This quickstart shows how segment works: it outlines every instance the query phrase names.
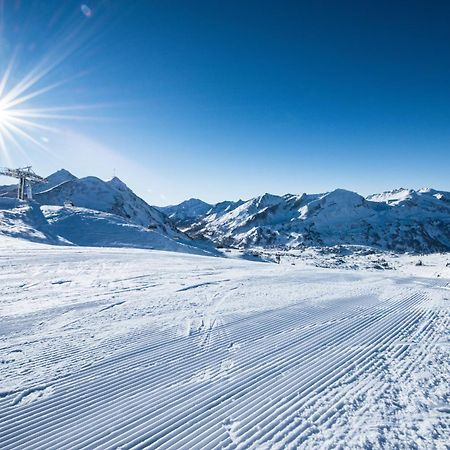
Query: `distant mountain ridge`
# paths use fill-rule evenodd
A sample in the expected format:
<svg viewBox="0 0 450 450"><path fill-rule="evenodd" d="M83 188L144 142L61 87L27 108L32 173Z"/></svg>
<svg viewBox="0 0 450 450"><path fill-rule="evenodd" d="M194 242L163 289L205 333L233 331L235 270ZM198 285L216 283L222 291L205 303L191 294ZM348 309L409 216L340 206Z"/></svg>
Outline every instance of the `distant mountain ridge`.
<svg viewBox="0 0 450 450"><path fill-rule="evenodd" d="M182 227L191 223L195 219L206 214L211 209L213 205L210 204L198 199L193 198L184 201L177 205L171 205L163 207L154 207L165 214L172 220L176 223L178 227Z"/></svg>
<svg viewBox="0 0 450 450"><path fill-rule="evenodd" d="M429 252L450 251L450 192L431 189L409 190L404 188L364 197L356 193L341 189L326 193L276 196L268 193L244 202L229 202L226 209L215 210L217 205L205 214L193 218L190 225L185 224L186 232L197 238L206 237L218 245L244 248L257 246L268 247L298 248L305 246L362 245L400 252Z"/></svg>

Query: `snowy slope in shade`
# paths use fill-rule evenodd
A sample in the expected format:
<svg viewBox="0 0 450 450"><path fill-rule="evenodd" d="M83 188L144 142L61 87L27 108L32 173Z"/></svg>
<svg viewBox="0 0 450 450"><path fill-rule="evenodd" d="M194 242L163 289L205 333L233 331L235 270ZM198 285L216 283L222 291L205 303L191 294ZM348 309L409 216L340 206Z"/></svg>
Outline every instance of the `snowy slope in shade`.
<svg viewBox="0 0 450 450"><path fill-rule="evenodd" d="M12 185L4 185L0 186L0 197L16 198L17 196L18 191L18 187L17 183Z"/></svg>
<svg viewBox="0 0 450 450"><path fill-rule="evenodd" d="M224 214L218 215L207 214L189 228L188 232L195 236L205 236L218 244L241 247L262 246L295 247L304 246L362 245L397 251L430 252L450 250L450 194L429 189L414 191L399 190L392 193L385 193L367 199L353 192L339 189L328 193L313 195L286 195L282 197L267 194L248 201Z"/></svg>
<svg viewBox="0 0 450 450"><path fill-rule="evenodd" d="M225 201L218 203L212 207L210 211L208 211L208 216L214 215L219 216L223 215L245 203L242 199L237 201Z"/></svg>
<svg viewBox="0 0 450 450"><path fill-rule="evenodd" d="M49 224L52 231L63 238L78 246L107 247L154 249L205 255L213 255L212 251L203 250L192 245L192 241L186 238L178 241L156 230L151 230L136 224L131 223L119 216L99 211L73 207L41 206L42 211Z"/></svg>
<svg viewBox="0 0 450 450"><path fill-rule="evenodd" d="M25 202L10 198L0 198L0 235L31 241L43 243L58 244L68 244L54 232L46 220L38 204L34 202Z"/></svg>

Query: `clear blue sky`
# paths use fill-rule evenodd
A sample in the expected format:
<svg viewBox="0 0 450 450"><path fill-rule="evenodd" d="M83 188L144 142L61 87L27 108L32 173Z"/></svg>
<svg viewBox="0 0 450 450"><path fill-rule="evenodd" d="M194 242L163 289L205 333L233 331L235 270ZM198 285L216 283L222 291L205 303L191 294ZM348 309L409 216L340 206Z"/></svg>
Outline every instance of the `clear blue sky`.
<svg viewBox="0 0 450 450"><path fill-rule="evenodd" d="M64 79L66 83L29 101L35 107L81 106L73 120L50 118L39 122L57 128L57 132L35 129L48 152L28 141L24 155L12 147L9 163L19 165L31 162L37 170L46 174L63 166L80 176L92 174L107 178L115 173L152 204L169 204L194 196L213 202L225 199L247 198L267 192L276 193L322 192L340 187L366 194L402 186L416 188L427 186L450 190L450 1L220 1L110 0L86 2L52 0L15 2L3 1L0 50L2 74L14 50L17 54L11 85L44 58L58 59L57 54L66 56L35 85L39 88ZM7 163L0 152L0 166Z"/></svg>

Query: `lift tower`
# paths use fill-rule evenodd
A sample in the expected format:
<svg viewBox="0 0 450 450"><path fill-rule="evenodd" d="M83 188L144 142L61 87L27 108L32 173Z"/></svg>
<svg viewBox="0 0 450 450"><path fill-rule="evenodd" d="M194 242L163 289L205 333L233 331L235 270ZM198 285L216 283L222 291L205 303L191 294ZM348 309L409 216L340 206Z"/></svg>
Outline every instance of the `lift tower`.
<svg viewBox="0 0 450 450"><path fill-rule="evenodd" d="M32 170L31 166L16 169L4 168L0 168L0 175L2 175L14 178L19 179L18 192L17 198L24 201L25 197L25 189L28 189L26 197L29 199L32 199L32 191L31 187L33 183L41 182L46 183L47 181L46 179L38 175Z"/></svg>

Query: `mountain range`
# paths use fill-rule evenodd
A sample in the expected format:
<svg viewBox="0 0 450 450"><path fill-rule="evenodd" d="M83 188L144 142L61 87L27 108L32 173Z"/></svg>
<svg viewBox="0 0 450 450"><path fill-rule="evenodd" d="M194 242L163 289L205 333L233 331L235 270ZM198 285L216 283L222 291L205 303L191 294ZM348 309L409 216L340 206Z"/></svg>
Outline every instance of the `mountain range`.
<svg viewBox="0 0 450 450"><path fill-rule="evenodd" d="M182 224L186 232L196 239L206 238L221 246L243 248L255 247L300 248L307 246L360 245L399 252L427 253L432 252L450 251L450 192L431 189L412 190L404 188L364 197L351 191L339 189L326 193L276 196L268 193L247 201L227 202L212 206L205 214L194 214L200 204L192 199L188 202L196 209L186 210L186 204L170 207L170 216L176 224Z"/></svg>
<svg viewBox="0 0 450 450"><path fill-rule="evenodd" d="M340 245L365 246L398 252L430 253L450 251L450 192L431 189L398 189L364 197L356 193L341 189L319 194L288 194L281 196L267 193L249 200L228 201L212 204L192 198L177 205L158 207L151 206L133 192L127 185L117 178L105 181L93 176L78 178L66 170L62 169L47 177L47 182L33 185L34 199L30 202L15 201L16 185L0 186L0 234L44 242L77 245L150 248L208 254L218 254L213 246L245 249L257 247L267 248L300 249L306 247L324 247Z"/></svg>

